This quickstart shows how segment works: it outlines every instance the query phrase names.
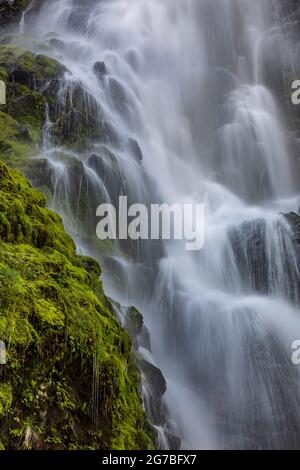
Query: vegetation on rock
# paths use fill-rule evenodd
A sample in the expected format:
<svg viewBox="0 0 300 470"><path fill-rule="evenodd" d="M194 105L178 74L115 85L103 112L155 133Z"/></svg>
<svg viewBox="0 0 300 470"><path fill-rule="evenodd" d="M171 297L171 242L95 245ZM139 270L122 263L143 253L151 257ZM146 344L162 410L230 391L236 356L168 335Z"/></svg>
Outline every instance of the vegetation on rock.
<svg viewBox="0 0 300 470"><path fill-rule="evenodd" d="M1 45L0 50L0 77L7 85L7 104L1 107L0 120L0 143L1 159L16 167L23 168L28 156L33 154L36 150L36 146L40 144L42 136L42 131L45 120L46 104L55 107L55 94L58 77L62 75L65 70L63 66L54 60L40 55L35 55L14 45Z"/></svg>
<svg viewBox="0 0 300 470"><path fill-rule="evenodd" d="M93 259L76 256L74 243L65 232L60 217L46 208L44 196L38 192L19 174L0 163L0 337L7 343L8 363L4 368L0 391L0 439L3 446L10 449L27 448L84 448L127 449L150 448L152 444L139 393L139 375L131 359L131 343L127 334L120 326L105 295L99 278L100 268Z"/></svg>
<svg viewBox="0 0 300 470"><path fill-rule="evenodd" d="M9 22L13 22L18 20L21 14L21 13L27 5L28 4L28 0L1 0L0 9L0 26L4 26L5 25Z"/></svg>

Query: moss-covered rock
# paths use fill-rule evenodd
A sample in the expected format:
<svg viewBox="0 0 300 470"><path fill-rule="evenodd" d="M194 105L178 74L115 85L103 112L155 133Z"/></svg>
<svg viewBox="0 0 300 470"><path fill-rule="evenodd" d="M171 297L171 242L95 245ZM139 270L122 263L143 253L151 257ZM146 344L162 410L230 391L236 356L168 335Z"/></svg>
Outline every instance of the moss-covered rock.
<svg viewBox="0 0 300 470"><path fill-rule="evenodd" d="M126 329L128 332L131 338L133 339L141 333L143 325L143 317L139 311L134 307L129 307L127 310L126 320L125 323Z"/></svg>
<svg viewBox="0 0 300 470"><path fill-rule="evenodd" d="M65 67L61 64L53 59L42 55L36 55L16 45L0 45L0 69L9 75L10 81L24 85L31 89L39 89L50 81L58 77L62 72L66 71Z"/></svg>
<svg viewBox="0 0 300 470"><path fill-rule="evenodd" d="M102 109L93 96L84 90L81 83L71 79L65 81L57 94L55 110L51 114L53 122L51 129L52 143L59 145L63 145L69 147L75 147L77 150L81 148L86 148L87 143L94 140L105 140L108 136L108 131L107 126L103 119Z"/></svg>
<svg viewBox="0 0 300 470"><path fill-rule="evenodd" d="M76 255L74 243L66 233L59 217L47 209L44 196L38 192L19 174L0 163L0 339L6 342L8 362L3 366L0 392L0 441L6 449L33 448L55 449L78 448L122 449L143 449L152 447L151 432L148 427L142 406L139 390L139 374L131 360L131 343L127 334L120 326L105 295L99 278L100 268L94 260Z"/></svg>
<svg viewBox="0 0 300 470"><path fill-rule="evenodd" d="M57 90L60 79L66 71L65 67L53 59L40 55L36 55L15 45L0 45L0 77L7 85L7 104L0 107L0 148L2 160L18 168L24 168L29 156L37 152L37 146L41 145L42 131L45 121L47 104L54 116L55 112Z"/></svg>
<svg viewBox="0 0 300 470"><path fill-rule="evenodd" d="M6 26L10 22L17 22L20 18L21 13L28 4L28 0L1 0L0 7L0 27L2 26Z"/></svg>
<svg viewBox="0 0 300 470"><path fill-rule="evenodd" d="M7 114L27 128L34 144L40 144L47 106L52 124L49 130L53 144L77 148L85 147L88 141L96 139L106 139L109 135L109 131L103 119L102 110L94 98L82 88L81 83L72 80L69 74L69 79L63 80L67 70L63 65L51 58L41 55L36 55L15 45L0 45L0 77L7 85L7 105L1 107L1 111ZM18 154L19 167L23 167L27 159L27 151L22 159ZM10 158L5 161L12 162Z"/></svg>
<svg viewBox="0 0 300 470"><path fill-rule="evenodd" d="M15 166L19 166L26 161L29 155L33 153L33 148L34 142L32 136L31 136L27 127L22 125L6 113L0 112L0 149L1 159Z"/></svg>

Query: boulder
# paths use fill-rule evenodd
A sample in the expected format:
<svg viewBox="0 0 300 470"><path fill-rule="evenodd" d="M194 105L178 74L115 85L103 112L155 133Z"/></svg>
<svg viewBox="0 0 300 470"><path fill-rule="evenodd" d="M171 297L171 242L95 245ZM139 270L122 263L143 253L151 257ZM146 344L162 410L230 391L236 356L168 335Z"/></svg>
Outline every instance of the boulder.
<svg viewBox="0 0 300 470"><path fill-rule="evenodd" d="M93 71L97 78L102 79L107 73L107 69L105 64L103 61L99 61L95 63L93 67Z"/></svg>
<svg viewBox="0 0 300 470"><path fill-rule="evenodd" d="M139 162L141 162L143 159L143 155L140 147L137 141L131 138L129 138L128 141L130 154Z"/></svg>
<svg viewBox="0 0 300 470"><path fill-rule="evenodd" d="M129 334L132 339L136 338L141 332L142 330L143 324L144 322L143 317L139 311L134 307L129 307L127 310L126 314L126 318L125 327Z"/></svg>
<svg viewBox="0 0 300 470"><path fill-rule="evenodd" d="M19 21L21 14L23 10L27 5L28 4L28 0L1 0L0 7L0 27L2 27L6 26L11 22L15 22Z"/></svg>

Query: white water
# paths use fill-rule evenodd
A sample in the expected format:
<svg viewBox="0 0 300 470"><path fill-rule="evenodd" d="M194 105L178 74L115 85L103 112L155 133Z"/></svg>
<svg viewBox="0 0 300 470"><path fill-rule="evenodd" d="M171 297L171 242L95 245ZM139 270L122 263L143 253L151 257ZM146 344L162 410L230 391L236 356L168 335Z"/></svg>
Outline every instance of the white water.
<svg viewBox="0 0 300 470"><path fill-rule="evenodd" d="M124 305L135 304L142 312L150 332L154 360L164 373L168 385L165 400L169 418L165 427L180 437L182 448L300 448L300 403L299 370L291 364L291 343L300 336L300 318L298 308L299 275L289 227L279 212L297 209L299 184L295 176L297 167L290 149L290 141L274 91L273 74L280 74L284 63L288 68L289 51L279 25L271 14L278 10L279 1L250 0L107 0L101 1L51 0L27 22L23 16L22 29L46 40L53 37L64 41L47 52L62 61L71 72L60 90L60 103L70 98L79 81L86 92L85 105L92 108L90 96L99 104L99 119L110 123L118 137L74 153L46 142L43 157L48 159L52 170L55 208L63 213L67 226L82 248L96 256L101 256L89 242L89 230L93 230L93 221L80 221L82 225L90 223L83 231L69 202L75 194L80 201L83 184L92 208L104 201L115 201L119 194L128 194L132 202L204 202L206 211L206 242L203 252L190 254L184 251L181 244L170 243L162 246L149 242L136 247L129 243L116 244L115 251L103 260L105 285L110 295ZM68 159L82 162L83 174L78 185L68 172ZM141 166L132 156L128 139L136 139L144 155ZM99 80L93 72L93 64L99 60L105 62L108 74ZM161 447L168 447L165 430L158 426ZM117 160L110 160L110 152L114 152Z"/></svg>

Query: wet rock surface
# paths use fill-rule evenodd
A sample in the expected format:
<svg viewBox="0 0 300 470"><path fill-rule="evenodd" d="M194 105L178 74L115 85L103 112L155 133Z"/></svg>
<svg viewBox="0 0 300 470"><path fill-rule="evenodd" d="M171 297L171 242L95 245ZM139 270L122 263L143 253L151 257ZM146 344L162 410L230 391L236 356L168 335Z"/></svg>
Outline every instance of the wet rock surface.
<svg viewBox="0 0 300 470"><path fill-rule="evenodd" d="M23 10L26 6L28 2L27 0L1 0L0 5L0 28L7 25L10 22L15 22L19 20Z"/></svg>

